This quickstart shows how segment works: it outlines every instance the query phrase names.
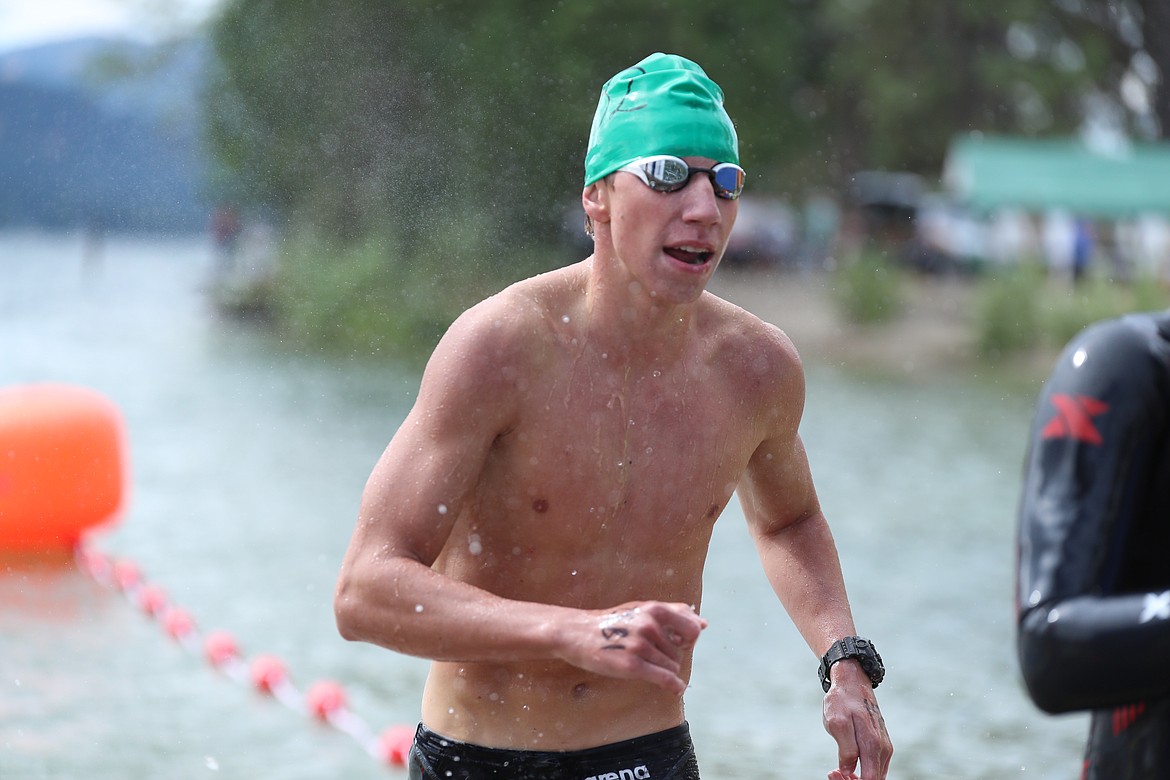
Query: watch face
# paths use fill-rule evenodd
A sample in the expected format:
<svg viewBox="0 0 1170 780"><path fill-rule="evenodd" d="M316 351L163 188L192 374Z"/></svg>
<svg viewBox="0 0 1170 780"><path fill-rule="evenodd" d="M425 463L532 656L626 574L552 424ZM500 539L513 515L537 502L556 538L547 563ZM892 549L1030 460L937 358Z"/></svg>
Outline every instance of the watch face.
<svg viewBox="0 0 1170 780"><path fill-rule="evenodd" d="M884 679L884 666L880 657L870 645L867 653L859 658L863 668L866 673L875 687L879 683Z"/></svg>

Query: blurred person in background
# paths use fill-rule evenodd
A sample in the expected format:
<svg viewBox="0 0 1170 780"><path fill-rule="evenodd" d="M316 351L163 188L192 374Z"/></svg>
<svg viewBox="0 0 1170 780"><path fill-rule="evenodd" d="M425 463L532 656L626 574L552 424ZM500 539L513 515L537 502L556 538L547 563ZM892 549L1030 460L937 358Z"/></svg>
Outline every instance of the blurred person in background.
<svg viewBox="0 0 1170 780"><path fill-rule="evenodd" d="M1084 780L1155 780L1170 777L1170 527L1170 311L1129 315L1092 325L1067 344L1042 393L1031 434L1019 519L1017 604L1019 662L1032 701L1048 713L1092 711L1083 772Z"/></svg>
<svg viewBox="0 0 1170 780"><path fill-rule="evenodd" d="M585 261L522 281L469 309L448 330L428 362L415 404L370 475L334 599L341 635L432 660L409 764L410 778L639 778L694 780L699 768L682 707L696 643L708 622L700 615L703 570L714 523L737 490L766 574L794 623L820 661L824 725L838 745L838 765L827 774L833 780L886 778L892 748L873 690L885 675L880 655L856 633L832 535L819 504L798 429L804 402L804 374L798 354L782 331L704 290L727 246L744 181L735 130L724 108L722 91L695 63L674 55L654 54L605 83L590 134L582 201L595 250Z"/></svg>

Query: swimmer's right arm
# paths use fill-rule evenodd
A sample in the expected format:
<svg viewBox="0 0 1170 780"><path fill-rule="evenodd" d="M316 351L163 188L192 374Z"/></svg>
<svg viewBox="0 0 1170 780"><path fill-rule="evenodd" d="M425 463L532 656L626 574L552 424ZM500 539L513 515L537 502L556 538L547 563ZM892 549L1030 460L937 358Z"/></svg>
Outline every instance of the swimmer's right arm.
<svg viewBox="0 0 1170 780"><path fill-rule="evenodd" d="M425 371L417 402L372 471L361 499L359 517L339 575L334 603L338 629L345 639L369 642L417 657L451 661L506 661L555 658L605 676L646 681L681 693L687 683L680 677L681 660L706 624L689 605L642 601L606 610L586 610L506 599L431 569L479 477L493 441L515 424L517 388L498 370L511 346L475 324L493 313L473 310L457 322L440 343Z"/></svg>
<svg viewBox="0 0 1170 780"><path fill-rule="evenodd" d="M436 572L414 554L394 554L403 547L386 535L369 536L357 531L340 576L334 604L340 633L349 640L370 642L403 653L433 660L475 662L556 659L607 677L646 681L681 695L688 682L681 676L683 653L693 647L706 622L686 603L634 602L606 610L583 610L548 604L510 600ZM372 551L387 549L382 556Z"/></svg>

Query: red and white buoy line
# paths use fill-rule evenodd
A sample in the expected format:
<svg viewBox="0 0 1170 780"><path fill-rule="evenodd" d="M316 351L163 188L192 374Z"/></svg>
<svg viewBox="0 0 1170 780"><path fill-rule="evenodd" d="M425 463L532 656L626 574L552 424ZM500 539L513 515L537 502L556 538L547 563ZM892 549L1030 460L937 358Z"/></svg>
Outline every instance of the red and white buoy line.
<svg viewBox="0 0 1170 780"><path fill-rule="evenodd" d="M350 736L377 761L390 766L403 767L414 736L414 726L392 725L378 734L358 715L349 709L345 689L335 680L318 680L302 692L292 682L286 665L275 655L258 654L246 662L234 637L228 631L218 630L202 633L190 613L171 603L162 587L147 581L136 563L125 559L114 560L83 543L77 549L78 566L98 583L122 594L145 615L159 622L169 636L188 651L200 655L214 668L233 681L253 688L260 693L271 697L288 708L328 725Z"/></svg>

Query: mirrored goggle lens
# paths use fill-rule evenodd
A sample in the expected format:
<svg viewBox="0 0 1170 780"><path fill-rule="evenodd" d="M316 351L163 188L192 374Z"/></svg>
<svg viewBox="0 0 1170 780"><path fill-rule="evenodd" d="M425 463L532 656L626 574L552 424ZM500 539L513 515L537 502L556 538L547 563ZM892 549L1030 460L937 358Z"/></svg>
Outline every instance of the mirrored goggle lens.
<svg viewBox="0 0 1170 780"><path fill-rule="evenodd" d="M712 179L716 195L726 199L733 199L738 198L743 189L745 178L745 172L736 165L729 163L722 163L715 166L712 170Z"/></svg>
<svg viewBox="0 0 1170 780"><path fill-rule="evenodd" d="M678 191L687 185L691 176L697 173L706 173L712 181L715 194L724 199L738 199L744 185L745 173L739 166L731 163L720 163L710 169L700 168L691 168L684 160L674 157L661 157L633 164L644 174L647 184L656 191L668 193Z"/></svg>
<svg viewBox="0 0 1170 780"><path fill-rule="evenodd" d="M666 192L674 192L684 187L689 180L691 170L685 161L678 158L660 158L643 163L642 167L653 189Z"/></svg>

